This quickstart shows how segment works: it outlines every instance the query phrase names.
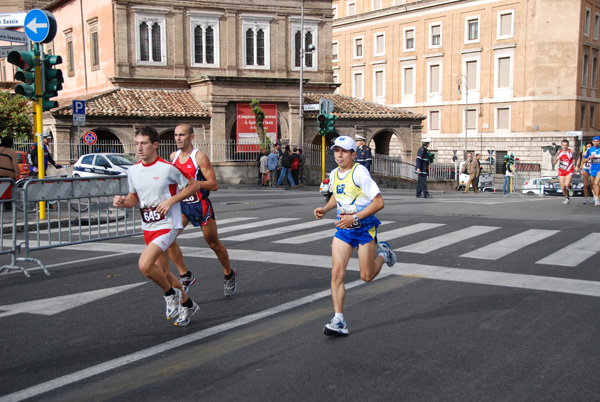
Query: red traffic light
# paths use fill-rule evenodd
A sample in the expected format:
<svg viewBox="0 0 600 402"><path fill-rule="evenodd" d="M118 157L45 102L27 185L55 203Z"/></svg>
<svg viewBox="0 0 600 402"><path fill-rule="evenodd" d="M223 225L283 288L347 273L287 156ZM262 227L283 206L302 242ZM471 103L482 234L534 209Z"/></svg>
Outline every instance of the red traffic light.
<svg viewBox="0 0 600 402"><path fill-rule="evenodd" d="M318 117L318 122L320 123L324 123L326 122L326 118L324 114L319 114Z"/></svg>

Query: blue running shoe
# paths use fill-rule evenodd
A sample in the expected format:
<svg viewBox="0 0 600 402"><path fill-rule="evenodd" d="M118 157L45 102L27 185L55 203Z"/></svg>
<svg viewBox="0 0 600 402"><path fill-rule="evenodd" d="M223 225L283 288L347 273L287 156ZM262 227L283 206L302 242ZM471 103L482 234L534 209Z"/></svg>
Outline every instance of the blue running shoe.
<svg viewBox="0 0 600 402"><path fill-rule="evenodd" d="M348 335L349 331L347 327L346 322L335 317L334 317L329 324L326 324L323 329L323 331L326 336L339 336Z"/></svg>
<svg viewBox="0 0 600 402"><path fill-rule="evenodd" d="M387 267L392 267L396 262L397 258L396 254L393 252L391 248L387 242L379 242L378 245L378 254L384 256L385 260L385 263L389 266Z"/></svg>
<svg viewBox="0 0 600 402"><path fill-rule="evenodd" d="M189 287L196 283L196 279L194 275L191 271L188 271L190 275L188 277L184 277L180 276L179 280L185 293L187 294L188 292Z"/></svg>

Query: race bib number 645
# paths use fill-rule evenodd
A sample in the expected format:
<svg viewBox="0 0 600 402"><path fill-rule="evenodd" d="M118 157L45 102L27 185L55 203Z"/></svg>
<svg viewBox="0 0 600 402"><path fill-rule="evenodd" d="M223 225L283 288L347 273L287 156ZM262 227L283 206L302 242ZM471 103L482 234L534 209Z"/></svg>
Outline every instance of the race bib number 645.
<svg viewBox="0 0 600 402"><path fill-rule="evenodd" d="M164 220L165 219L165 215L160 213L154 208L143 208L141 209L140 209L142 220L143 222L148 223L152 223Z"/></svg>

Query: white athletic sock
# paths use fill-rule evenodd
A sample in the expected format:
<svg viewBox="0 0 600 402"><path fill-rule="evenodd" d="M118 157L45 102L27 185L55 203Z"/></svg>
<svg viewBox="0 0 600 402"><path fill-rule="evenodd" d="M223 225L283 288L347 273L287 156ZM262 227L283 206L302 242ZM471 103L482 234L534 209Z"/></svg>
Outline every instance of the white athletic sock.
<svg viewBox="0 0 600 402"><path fill-rule="evenodd" d="M335 313L334 318L336 318L342 321L344 321L344 317L343 313Z"/></svg>

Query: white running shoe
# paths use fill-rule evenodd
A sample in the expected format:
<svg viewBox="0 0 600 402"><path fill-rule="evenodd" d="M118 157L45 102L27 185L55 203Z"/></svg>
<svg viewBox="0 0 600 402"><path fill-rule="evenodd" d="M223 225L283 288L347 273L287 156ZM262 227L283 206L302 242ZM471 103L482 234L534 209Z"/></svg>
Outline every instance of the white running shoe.
<svg viewBox="0 0 600 402"><path fill-rule="evenodd" d="M168 296L164 296L166 304L166 313L167 319L176 318L180 313L181 302L182 296L180 289L174 288L175 294Z"/></svg>
<svg viewBox="0 0 600 402"><path fill-rule="evenodd" d="M570 198L572 195L573 197L574 191L574 190L573 186L570 186L568 191L569 193Z"/></svg>
<svg viewBox="0 0 600 402"><path fill-rule="evenodd" d="M323 331L326 336L347 335L349 334L349 331L345 321L339 319L335 317L329 323L324 326Z"/></svg>
<svg viewBox="0 0 600 402"><path fill-rule="evenodd" d="M383 255L385 259L385 263L389 266L387 267L392 267L396 262L397 258L396 254L391 250L391 248L387 242L379 242L378 245L378 253L379 255Z"/></svg>
<svg viewBox="0 0 600 402"><path fill-rule="evenodd" d="M568 197L563 203L564 205L568 205L570 203L570 199Z"/></svg>
<svg viewBox="0 0 600 402"><path fill-rule="evenodd" d="M588 198L585 198L583 202L584 205L587 205L588 203Z"/></svg>
<svg viewBox="0 0 600 402"><path fill-rule="evenodd" d="M199 312L199 307L196 303L192 301L193 304L192 307L188 308L184 306L181 306L181 311L179 315L179 317L176 321L174 325L177 326L187 326L189 323L192 317L193 316Z"/></svg>
<svg viewBox="0 0 600 402"><path fill-rule="evenodd" d="M600 206L600 200L597 199L595 202L595 206Z"/></svg>

